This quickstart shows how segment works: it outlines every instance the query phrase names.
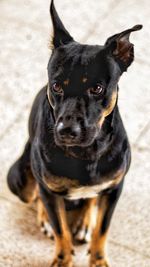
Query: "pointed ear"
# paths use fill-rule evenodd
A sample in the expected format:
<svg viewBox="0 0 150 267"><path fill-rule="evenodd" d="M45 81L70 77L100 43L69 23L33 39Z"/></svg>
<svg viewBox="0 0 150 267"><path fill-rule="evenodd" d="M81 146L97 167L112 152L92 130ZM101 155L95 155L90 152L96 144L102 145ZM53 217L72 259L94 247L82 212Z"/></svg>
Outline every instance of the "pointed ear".
<svg viewBox="0 0 150 267"><path fill-rule="evenodd" d="M143 26L141 25L135 25L133 28L129 29L118 34L114 35L107 40L105 44L107 49L111 52L111 54L115 59L118 63L122 71L126 71L127 69L133 61L134 59L134 45L131 43L130 43L129 39L131 32L137 31L141 29L142 29Z"/></svg>
<svg viewBox="0 0 150 267"><path fill-rule="evenodd" d="M54 34L52 44L54 47L55 48L56 48L64 44L66 44L72 41L73 41L73 39L65 28L59 17L54 5L54 1L52 0L51 3L50 8L50 12L52 20L53 27L54 31Z"/></svg>

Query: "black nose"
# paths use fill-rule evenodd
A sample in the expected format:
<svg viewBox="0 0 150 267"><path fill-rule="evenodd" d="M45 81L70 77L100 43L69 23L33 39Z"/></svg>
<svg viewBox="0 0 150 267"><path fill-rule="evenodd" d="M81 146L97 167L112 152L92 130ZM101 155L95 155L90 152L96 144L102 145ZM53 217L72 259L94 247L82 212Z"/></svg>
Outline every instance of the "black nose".
<svg viewBox="0 0 150 267"><path fill-rule="evenodd" d="M80 126L78 125L72 125L68 126L70 125L64 126L66 125L62 122L60 122L59 124L58 122L57 129L57 133L59 138L64 141L64 140L67 141L73 141L78 139L80 135L81 129L80 131Z"/></svg>

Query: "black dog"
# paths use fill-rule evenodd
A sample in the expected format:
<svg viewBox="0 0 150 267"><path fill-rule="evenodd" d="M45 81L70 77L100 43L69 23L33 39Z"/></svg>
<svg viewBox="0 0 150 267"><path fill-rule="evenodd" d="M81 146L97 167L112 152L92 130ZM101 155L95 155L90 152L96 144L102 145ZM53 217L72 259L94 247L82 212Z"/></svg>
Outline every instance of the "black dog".
<svg viewBox="0 0 150 267"><path fill-rule="evenodd" d="M90 267L104 267L109 266L105 253L105 247L108 230L114 209L121 193L125 174L129 168L131 156L128 140L119 112L117 104L118 96L118 82L122 74L134 60L134 54L133 45L129 40L130 33L141 29L142 25L137 25L130 29L110 37L103 46L95 45L85 45L76 43L64 27L56 11L52 0L50 8L54 31L52 54L48 66L48 84L39 93L34 102L29 121L29 138L23 154L20 158L11 168L8 175L8 183L11 191L27 202L35 200L37 196L41 199L39 213L39 220L43 223L49 219L54 233L56 244L56 255L51 266L60 267L73 267L72 258L73 250L71 229L76 240L83 241L90 241ZM73 221L75 226L68 227L68 214L72 210L77 213Z"/></svg>

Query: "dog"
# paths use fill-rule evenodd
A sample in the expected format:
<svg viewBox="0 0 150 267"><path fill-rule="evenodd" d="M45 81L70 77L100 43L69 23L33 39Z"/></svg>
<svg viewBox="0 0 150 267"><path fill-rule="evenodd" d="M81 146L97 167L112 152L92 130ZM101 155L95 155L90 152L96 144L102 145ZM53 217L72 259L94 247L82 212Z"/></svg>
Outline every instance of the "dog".
<svg viewBox="0 0 150 267"><path fill-rule="evenodd" d="M128 68L134 60L134 50L133 45L129 40L130 34L141 29L143 25L137 25L107 39L104 45L87 45L76 42L64 26L58 15L53 0L50 6L50 11L54 32L52 43L52 53L48 65L48 83L39 93L34 102L29 120L29 138L22 155L9 170L7 179L10 190L25 202L32 202L37 200L38 206L38 219L44 231L48 231L48 226L52 228L56 246L56 253L50 267L73 267L73 239L82 242L89 242L90 267L110 267L105 250L110 223L116 205L121 193L125 176L129 168L131 159L131 151L127 135L122 122L117 103L119 90L118 83L121 76Z"/></svg>

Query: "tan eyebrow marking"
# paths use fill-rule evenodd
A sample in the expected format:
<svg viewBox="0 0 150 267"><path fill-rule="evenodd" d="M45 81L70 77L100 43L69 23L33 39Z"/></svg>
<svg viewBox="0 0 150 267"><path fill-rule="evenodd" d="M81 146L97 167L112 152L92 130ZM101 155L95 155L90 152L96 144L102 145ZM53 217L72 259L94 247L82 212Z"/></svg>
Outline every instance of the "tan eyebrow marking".
<svg viewBox="0 0 150 267"><path fill-rule="evenodd" d="M64 84L65 85L67 86L69 83L69 79L67 79L63 82Z"/></svg>
<svg viewBox="0 0 150 267"><path fill-rule="evenodd" d="M88 79L85 77L83 77L82 80L83 83L86 83Z"/></svg>

